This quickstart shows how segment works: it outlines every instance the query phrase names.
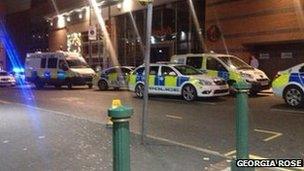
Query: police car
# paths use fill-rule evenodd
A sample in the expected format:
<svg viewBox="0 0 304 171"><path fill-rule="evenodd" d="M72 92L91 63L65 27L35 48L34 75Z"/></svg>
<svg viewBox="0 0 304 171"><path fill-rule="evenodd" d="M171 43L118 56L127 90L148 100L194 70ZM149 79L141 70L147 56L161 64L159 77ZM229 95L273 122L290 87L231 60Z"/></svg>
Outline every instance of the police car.
<svg viewBox="0 0 304 171"><path fill-rule="evenodd" d="M134 70L134 67L128 66L115 66L117 67L112 67L104 70L97 73L93 79L93 82L94 86L100 88L98 89L103 91L106 90L110 88L118 89L127 88L128 86L128 80L130 72Z"/></svg>
<svg viewBox="0 0 304 171"><path fill-rule="evenodd" d="M1 87L8 86L14 86L16 85L16 81L14 77L6 72L7 71L0 70L0 85Z"/></svg>
<svg viewBox="0 0 304 171"><path fill-rule="evenodd" d="M196 97L210 97L223 96L229 94L229 89L227 83L222 79L218 77L211 77L190 66L181 64L151 64L150 68L149 79L149 94L175 95L181 95L185 101L192 101L196 99ZM138 98L142 98L143 96L145 75L144 74L144 66L140 66L133 71L130 76L129 85L129 90L134 91Z"/></svg>
<svg viewBox="0 0 304 171"><path fill-rule="evenodd" d="M280 71L275 78L272 83L272 88L275 95L279 96L284 98L285 102L289 105L293 107L299 107L304 106L304 63L298 65L284 71Z"/></svg>

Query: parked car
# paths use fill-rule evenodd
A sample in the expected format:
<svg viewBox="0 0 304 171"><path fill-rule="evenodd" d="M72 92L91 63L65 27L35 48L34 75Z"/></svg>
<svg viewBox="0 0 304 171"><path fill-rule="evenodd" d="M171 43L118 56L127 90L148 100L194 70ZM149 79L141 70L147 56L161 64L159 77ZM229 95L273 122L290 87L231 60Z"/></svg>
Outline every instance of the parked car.
<svg viewBox="0 0 304 171"><path fill-rule="evenodd" d="M134 67L130 66L115 66L117 67L113 67L100 71L94 76L93 81L94 86L99 88L99 90L107 90L110 88L119 89L128 88L128 80L130 72L134 70Z"/></svg>
<svg viewBox="0 0 304 171"><path fill-rule="evenodd" d="M275 95L279 96L284 98L285 102L289 105L293 107L303 107L304 105L304 63L298 65L288 69L287 70L278 72L278 73L272 83L272 88Z"/></svg>
<svg viewBox="0 0 304 171"><path fill-rule="evenodd" d="M204 53L202 54L192 54L176 55L171 57L171 62L184 64L192 66L205 72L211 76L217 76L222 78L227 81L230 86L238 82L245 81L251 84L252 88L250 90L251 95L255 95L261 91L266 90L270 88L270 81L266 74L262 71L258 69L252 67L238 57L231 55L211 53Z"/></svg>
<svg viewBox="0 0 304 171"><path fill-rule="evenodd" d="M14 86L16 85L16 81L14 77L6 72L7 71L0 70L0 85L1 87L10 86Z"/></svg>
<svg viewBox="0 0 304 171"><path fill-rule="evenodd" d="M209 76L190 66L181 64L151 64L149 78L149 94L171 95L175 95L182 96L184 100L188 101L192 101L196 99L196 97L209 97L224 96L229 94L229 89L228 85L222 78ZM144 71L145 70L144 66L140 66L134 70L130 76L129 85L129 89L135 92L136 95L141 98L143 97L144 85L144 78L145 80Z"/></svg>
<svg viewBox="0 0 304 171"><path fill-rule="evenodd" d="M14 68L12 72L11 73L14 77L16 81L17 86L18 85L22 85L26 84L25 77L24 69L22 68Z"/></svg>
<svg viewBox="0 0 304 171"><path fill-rule="evenodd" d="M94 70L89 67L85 60L80 54L68 52L58 51L59 52L39 53L32 53L27 55L25 68L25 72L26 80L35 84L36 88L40 89L44 87L44 85L53 85L58 88L66 84L70 90L75 85L87 85L90 89L93 86L92 81L93 77L95 74Z"/></svg>

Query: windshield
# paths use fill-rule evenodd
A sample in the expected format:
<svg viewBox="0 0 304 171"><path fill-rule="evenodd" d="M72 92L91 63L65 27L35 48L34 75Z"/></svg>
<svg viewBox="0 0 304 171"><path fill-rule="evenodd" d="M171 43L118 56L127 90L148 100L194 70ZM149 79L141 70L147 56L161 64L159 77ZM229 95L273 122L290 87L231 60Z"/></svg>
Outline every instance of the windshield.
<svg viewBox="0 0 304 171"><path fill-rule="evenodd" d="M222 56L223 57L218 58L222 61L227 65L230 67L234 68L235 69L253 69L252 67L243 61L235 57L225 56L224 57Z"/></svg>
<svg viewBox="0 0 304 171"><path fill-rule="evenodd" d="M8 76L8 73L6 72L0 72L0 76Z"/></svg>
<svg viewBox="0 0 304 171"><path fill-rule="evenodd" d="M80 59L72 58L73 59L68 59L66 60L68 64L69 67L72 68L87 68L88 66L88 65L85 61Z"/></svg>
<svg viewBox="0 0 304 171"><path fill-rule="evenodd" d="M181 74L186 75L199 75L203 73L191 66L184 65L180 65L178 66L174 66L174 68L178 70Z"/></svg>

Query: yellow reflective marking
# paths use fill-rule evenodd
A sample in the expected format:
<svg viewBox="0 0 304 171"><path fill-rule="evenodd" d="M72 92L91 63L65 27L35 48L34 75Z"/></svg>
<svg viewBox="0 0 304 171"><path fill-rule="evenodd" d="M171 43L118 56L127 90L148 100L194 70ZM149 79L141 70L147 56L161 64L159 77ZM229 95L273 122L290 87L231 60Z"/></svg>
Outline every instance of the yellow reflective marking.
<svg viewBox="0 0 304 171"><path fill-rule="evenodd" d="M111 81L116 81L118 77L118 73L114 72L116 73L112 73L108 74L108 80Z"/></svg>
<svg viewBox="0 0 304 171"><path fill-rule="evenodd" d="M177 77L175 76L165 76L165 86L170 87L176 87L177 83Z"/></svg>
<svg viewBox="0 0 304 171"><path fill-rule="evenodd" d="M154 86L155 84L155 75L149 75L149 86Z"/></svg>
<svg viewBox="0 0 304 171"><path fill-rule="evenodd" d="M291 74L285 73L284 74L280 76L273 81L272 86L275 88L279 88L283 87L288 84L290 75Z"/></svg>
<svg viewBox="0 0 304 171"><path fill-rule="evenodd" d="M213 77L217 77L218 75L218 71L212 70L208 70L207 73L207 75Z"/></svg>

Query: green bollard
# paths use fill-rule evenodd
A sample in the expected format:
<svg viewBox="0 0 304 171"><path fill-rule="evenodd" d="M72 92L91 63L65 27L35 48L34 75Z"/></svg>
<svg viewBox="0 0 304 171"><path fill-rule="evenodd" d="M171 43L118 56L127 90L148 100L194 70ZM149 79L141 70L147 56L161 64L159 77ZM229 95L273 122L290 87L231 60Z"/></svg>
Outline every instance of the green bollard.
<svg viewBox="0 0 304 171"><path fill-rule="evenodd" d="M122 106L121 105L117 106L113 105L112 108L108 109L108 116L112 118L111 119L113 122L113 171L129 171L131 170L130 165L130 139L129 122L130 118L133 113L133 108ZM120 105L120 100L119 103Z"/></svg>
<svg viewBox="0 0 304 171"><path fill-rule="evenodd" d="M251 87L251 85L245 82L241 82L237 84L234 84L234 88L237 90L236 93L236 145L236 159L249 159L248 142L248 127L249 123L248 116L248 93ZM234 159L231 163L231 170L234 171L242 171L255 170L251 168L240 168L236 167L236 162Z"/></svg>

